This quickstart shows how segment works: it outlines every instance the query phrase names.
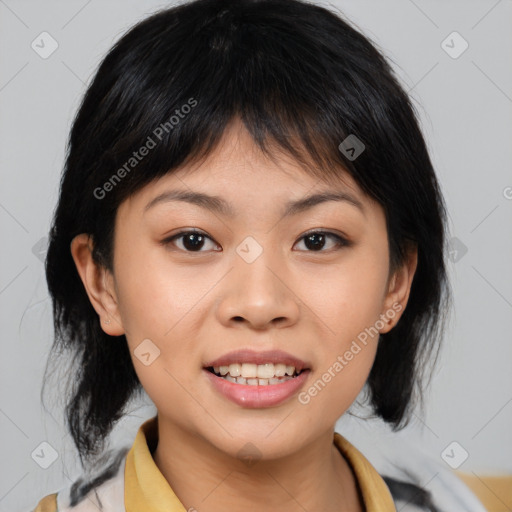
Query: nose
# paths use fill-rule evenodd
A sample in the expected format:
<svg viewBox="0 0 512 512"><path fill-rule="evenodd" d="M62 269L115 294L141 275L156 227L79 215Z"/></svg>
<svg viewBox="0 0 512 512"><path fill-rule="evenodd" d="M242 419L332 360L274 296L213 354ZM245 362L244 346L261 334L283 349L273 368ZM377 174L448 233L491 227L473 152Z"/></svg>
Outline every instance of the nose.
<svg viewBox="0 0 512 512"><path fill-rule="evenodd" d="M243 258L237 256L234 261L234 267L228 274L221 289L221 298L218 304L217 314L220 322L227 327L232 327L237 324L245 324L249 327L256 330L263 330L275 327L281 328L290 326L297 322L300 310L299 305L300 301L294 291L294 283L290 273L284 267L284 263L279 263L272 256L271 251L263 251L259 257L251 263L246 262Z"/></svg>

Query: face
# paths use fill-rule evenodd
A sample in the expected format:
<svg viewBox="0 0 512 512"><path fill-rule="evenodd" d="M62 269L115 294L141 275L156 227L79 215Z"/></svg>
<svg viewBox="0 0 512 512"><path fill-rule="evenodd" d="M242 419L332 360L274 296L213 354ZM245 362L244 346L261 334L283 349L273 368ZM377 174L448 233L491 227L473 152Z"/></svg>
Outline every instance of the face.
<svg viewBox="0 0 512 512"><path fill-rule="evenodd" d="M104 331L114 335L125 334L137 375L159 412L159 417L188 433L202 437L227 454L236 455L241 446L250 440L268 459L289 453L330 429L353 402L366 381L376 353L378 334L393 328L406 302L411 276L405 271L391 277L385 216L382 207L365 196L350 176L340 170L340 181L328 184L312 177L284 155L277 164L262 155L244 130L235 125L225 136L216 153L200 164L182 169L149 184L120 205L116 218L113 274L107 274L107 292L92 299L101 317L113 319ZM172 191L207 194L226 202L223 210L169 197ZM325 192L338 194L341 199L307 203L286 212L288 205ZM304 368L299 376L282 376L287 367ZM230 380L215 375L205 367L212 365L218 373L228 371Z"/></svg>

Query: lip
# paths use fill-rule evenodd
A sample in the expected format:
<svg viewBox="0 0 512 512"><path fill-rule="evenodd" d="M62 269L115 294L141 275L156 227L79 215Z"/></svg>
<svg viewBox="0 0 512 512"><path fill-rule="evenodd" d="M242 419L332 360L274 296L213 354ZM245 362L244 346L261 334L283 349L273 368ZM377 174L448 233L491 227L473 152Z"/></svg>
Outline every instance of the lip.
<svg viewBox="0 0 512 512"><path fill-rule="evenodd" d="M238 363L248 363L260 365L268 363L279 364L284 364L288 366L294 366L297 372L307 369L311 369L310 364L286 352L280 350L256 351L249 349L240 349L228 353L203 365L204 368L222 366L227 366ZM239 387L244 385L235 384Z"/></svg>
<svg viewBox="0 0 512 512"><path fill-rule="evenodd" d="M298 376L279 384L267 385L248 385L233 383L215 375L206 369L202 369L216 390L225 397L240 406L248 408L262 408L276 406L284 402L297 393L304 384L312 370L307 369L301 372Z"/></svg>

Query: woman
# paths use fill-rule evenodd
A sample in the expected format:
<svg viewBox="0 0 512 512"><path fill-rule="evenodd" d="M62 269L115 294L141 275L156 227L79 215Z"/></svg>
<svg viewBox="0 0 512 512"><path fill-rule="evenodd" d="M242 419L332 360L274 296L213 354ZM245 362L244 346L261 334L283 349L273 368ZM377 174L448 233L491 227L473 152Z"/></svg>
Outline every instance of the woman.
<svg viewBox="0 0 512 512"><path fill-rule="evenodd" d="M69 427L86 474L70 487L42 498L35 510L225 510L263 510L386 511L408 502L424 510L437 510L429 494L420 487L380 476L366 458L333 427L363 389L376 415L397 429L405 425L421 392L422 371L428 358L435 356L450 298L444 261L445 205L412 104L381 53L348 22L327 9L297 0L228 1L196 0L155 13L128 31L106 56L87 91L73 125L46 263L47 279L53 302L56 336L53 351L69 350L76 365L66 411ZM103 445L129 400L145 390L159 412L140 427L132 447L105 454Z"/></svg>

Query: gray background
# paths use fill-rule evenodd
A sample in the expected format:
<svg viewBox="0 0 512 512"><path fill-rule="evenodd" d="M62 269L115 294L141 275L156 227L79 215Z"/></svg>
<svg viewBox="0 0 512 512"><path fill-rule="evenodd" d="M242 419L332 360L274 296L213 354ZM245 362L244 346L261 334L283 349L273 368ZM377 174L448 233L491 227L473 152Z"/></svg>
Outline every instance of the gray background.
<svg viewBox="0 0 512 512"><path fill-rule="evenodd" d="M423 417L418 412L411 426L400 434L420 445L443 464L441 453L454 440L470 455L458 469L480 475L512 471L512 269L512 169L512 4L510 0L453 1L399 0L387 1L333 1L369 37L384 50L416 104L450 211L450 236L457 238L449 264L456 305ZM57 399L48 413L41 408L40 391L45 361L52 339L51 308L43 272L44 241L57 198L58 185L70 123L86 86L104 53L130 25L167 2L146 1L28 1L0 0L0 224L2 243L0 270L1 374L0 417L1 441L0 511L27 510L43 496L62 488L79 471L73 446L63 426L62 405ZM140 423L155 412L148 397L143 404L133 404L132 411L116 428L112 444L130 444ZM44 60L30 46L46 30L60 45L52 55ZM44 442L48 442L60 456L48 469L43 469L30 455ZM441 43L455 30L469 43L467 51L452 59ZM448 39L452 54L461 50L462 39ZM372 461L372 447L365 452Z"/></svg>

